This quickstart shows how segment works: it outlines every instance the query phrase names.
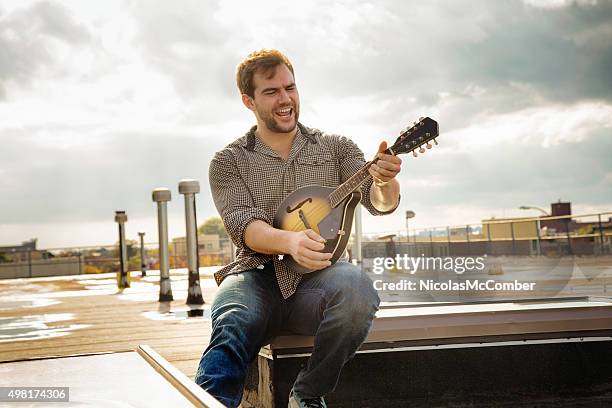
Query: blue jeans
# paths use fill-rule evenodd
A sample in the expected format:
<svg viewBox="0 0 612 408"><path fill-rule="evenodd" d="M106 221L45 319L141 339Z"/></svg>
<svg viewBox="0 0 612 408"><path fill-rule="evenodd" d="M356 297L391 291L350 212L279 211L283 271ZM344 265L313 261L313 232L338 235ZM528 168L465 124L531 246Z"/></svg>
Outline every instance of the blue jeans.
<svg viewBox="0 0 612 408"><path fill-rule="evenodd" d="M254 269L226 277L220 286L211 309L212 327L211 340L200 361L195 382L228 407L237 407L242 399L246 371L250 362L256 357L260 348L272 337L282 331L315 336L313 352L306 365L299 373L293 387L296 392L302 396L308 398L326 395L334 390L342 368L354 355L367 336L380 301L369 277L353 265L346 262L339 262L325 269L305 275L298 286L296 293L287 299L283 299L277 283L272 264L267 262L264 269Z"/></svg>

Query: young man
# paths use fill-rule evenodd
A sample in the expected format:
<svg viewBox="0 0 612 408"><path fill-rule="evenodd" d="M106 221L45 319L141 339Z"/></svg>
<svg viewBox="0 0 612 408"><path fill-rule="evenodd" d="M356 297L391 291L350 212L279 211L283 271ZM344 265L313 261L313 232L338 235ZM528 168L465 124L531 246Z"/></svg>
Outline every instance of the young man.
<svg viewBox="0 0 612 408"><path fill-rule="evenodd" d="M263 50L252 53L237 68L237 81L243 104L255 114L257 124L247 133L216 154L210 164L209 175L213 198L230 236L239 249L236 261L217 272L214 277L220 286L212 307L212 336L199 364L196 382L226 405L236 407L241 401L247 368L265 342L281 330L315 336L313 353L294 383L289 399L289 407L325 407L323 396L334 390L344 363L351 359L366 337L380 301L370 279L354 265L341 261L331 265L331 254L322 252L324 239L312 230L295 232L272 228L274 214L281 201L294 190L309 185L338 186L365 164L363 153L351 140L304 127L298 122L300 103L291 62L278 50ZM361 186L362 203L374 216L392 212L399 205L399 184L394 177L400 172L401 159L380 153L387 148L383 141L379 148L379 161L369 169L372 177ZM280 258L279 254L289 254L300 264L315 272L301 275L290 270Z"/></svg>

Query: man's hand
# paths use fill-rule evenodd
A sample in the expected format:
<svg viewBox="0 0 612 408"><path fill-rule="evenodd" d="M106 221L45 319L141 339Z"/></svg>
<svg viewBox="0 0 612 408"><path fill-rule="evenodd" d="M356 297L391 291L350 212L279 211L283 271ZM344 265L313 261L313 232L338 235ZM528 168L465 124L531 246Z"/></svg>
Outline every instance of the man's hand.
<svg viewBox="0 0 612 408"><path fill-rule="evenodd" d="M313 271L322 269L331 265L331 261L332 253L327 253L321 252L324 248L325 239L312 230L310 229L298 232L293 232L288 243L289 253L297 263Z"/></svg>
<svg viewBox="0 0 612 408"><path fill-rule="evenodd" d="M259 253L272 255L285 254L291 255L297 263L313 271L322 269L331 265L330 260L333 254L321 252L324 248L324 239L312 230L306 230L297 232L278 229L261 220L256 219L249 223L244 232L244 243L252 250Z"/></svg>
<svg viewBox="0 0 612 408"><path fill-rule="evenodd" d="M394 179L401 169L401 159L397 156L382 153L387 149L387 143L383 141L380 145L377 153L375 157L379 159L376 163L372 164L369 168L369 172L373 177L376 185L380 186L384 185L393 179Z"/></svg>

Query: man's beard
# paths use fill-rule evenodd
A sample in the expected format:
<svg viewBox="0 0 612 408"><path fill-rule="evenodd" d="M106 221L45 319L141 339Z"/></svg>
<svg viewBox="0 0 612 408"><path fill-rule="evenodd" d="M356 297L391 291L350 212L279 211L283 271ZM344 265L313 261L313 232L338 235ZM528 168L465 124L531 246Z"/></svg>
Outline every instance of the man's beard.
<svg viewBox="0 0 612 408"><path fill-rule="evenodd" d="M294 123L290 128L284 127L279 124L273 114L275 113L259 115L265 124L268 129L273 132L280 133L287 133L292 131L296 128L299 116L299 108L292 107L294 118Z"/></svg>

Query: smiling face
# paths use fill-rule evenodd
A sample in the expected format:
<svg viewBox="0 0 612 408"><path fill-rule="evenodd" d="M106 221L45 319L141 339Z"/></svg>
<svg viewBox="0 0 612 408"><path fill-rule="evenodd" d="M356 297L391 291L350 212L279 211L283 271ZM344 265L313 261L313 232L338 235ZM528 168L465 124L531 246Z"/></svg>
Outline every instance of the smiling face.
<svg viewBox="0 0 612 408"><path fill-rule="evenodd" d="M244 104L255 113L259 127L265 126L270 131L276 133L289 133L295 130L299 116L299 96L293 75L289 69L284 64L280 64L272 70L265 72L256 72L253 77L254 89L254 93L253 97L242 94Z"/></svg>

